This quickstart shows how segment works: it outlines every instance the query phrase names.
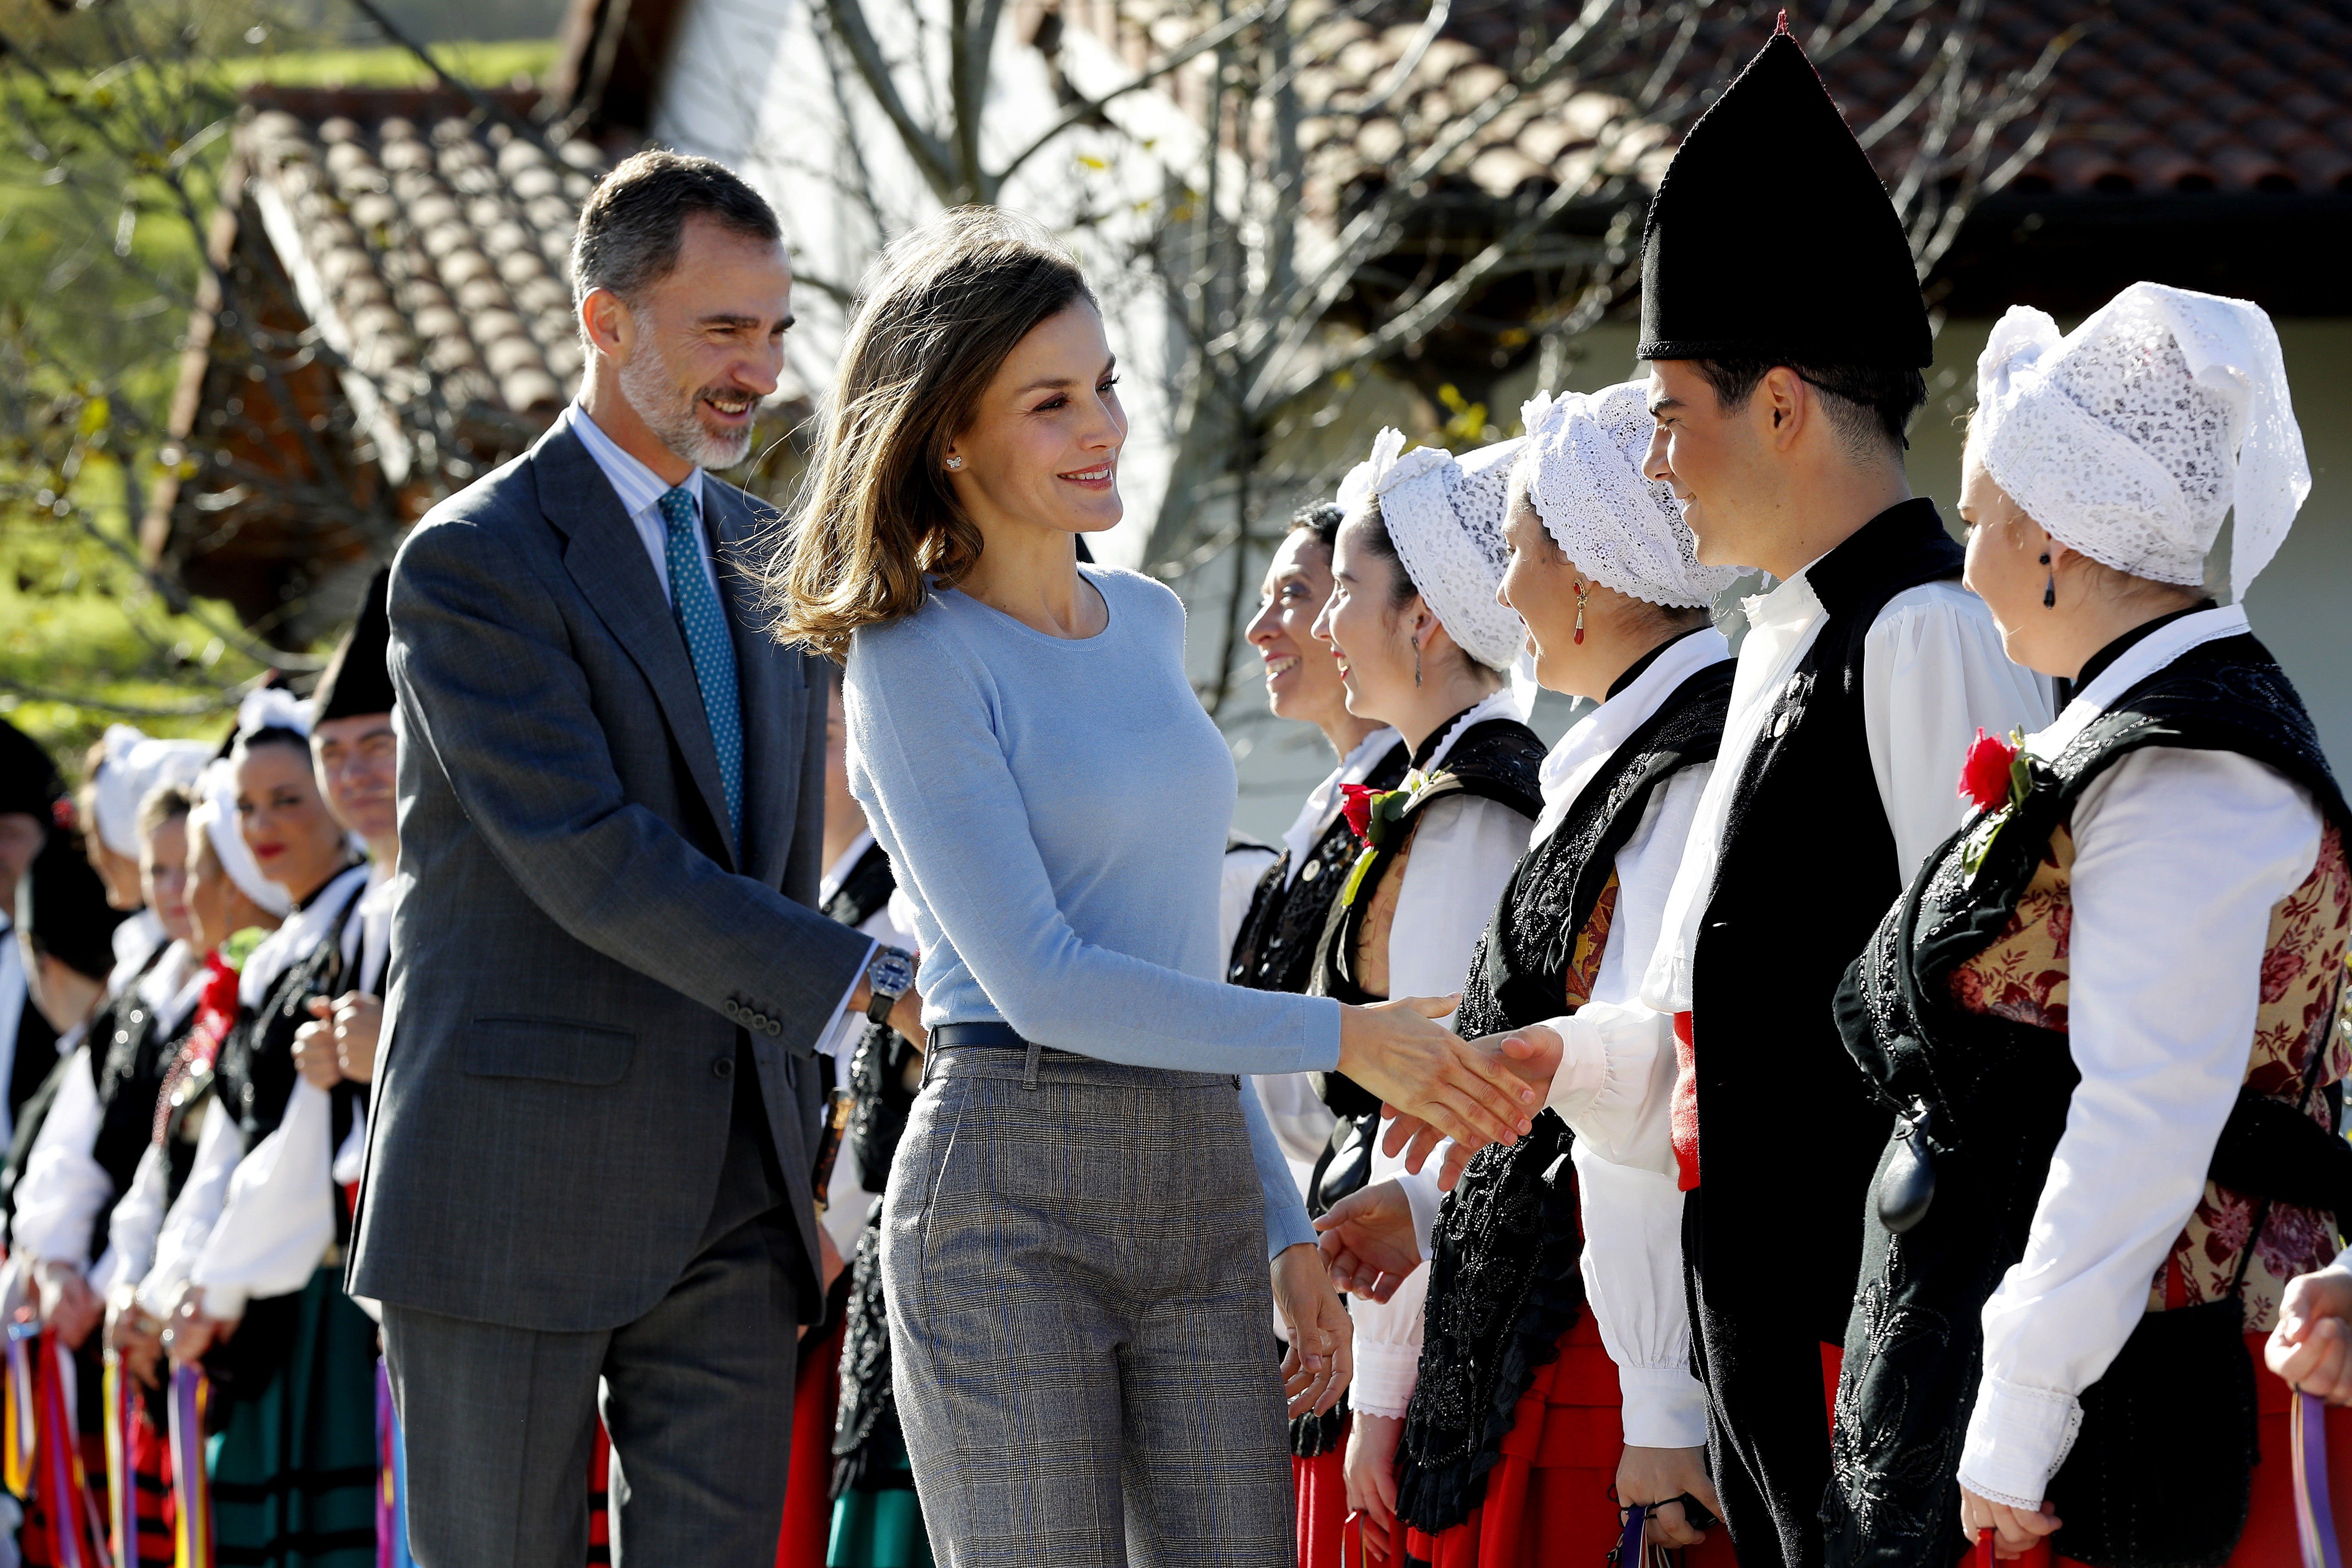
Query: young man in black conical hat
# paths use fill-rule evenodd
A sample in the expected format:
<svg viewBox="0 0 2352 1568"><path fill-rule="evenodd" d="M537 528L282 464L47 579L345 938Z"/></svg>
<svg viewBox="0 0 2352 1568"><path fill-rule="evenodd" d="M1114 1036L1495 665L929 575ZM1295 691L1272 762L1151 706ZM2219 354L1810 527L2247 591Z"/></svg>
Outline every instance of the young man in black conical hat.
<svg viewBox="0 0 2352 1568"><path fill-rule="evenodd" d="M2037 728L2051 712L2043 683L2010 662L1987 608L1960 584L1963 557L1929 500L1911 496L1904 468L1906 422L1922 404L1933 342L1899 216L1783 18L1780 29L1685 139L1651 208L1644 243L1642 357L1651 363L1655 435L1648 470L1682 498L1704 562L1764 569L1778 585L1751 602L1719 763L1698 810L1643 1000L1677 1019L1673 1140L1685 1199L1684 1237L1695 1356L1708 1390L1710 1467L1746 1568L1817 1563L1832 1447L1821 1398L1833 1381L1855 1289L1864 1204L1890 1126L1843 1047L1831 1005L1843 973L1924 858L1962 822L1955 782L1974 734Z"/></svg>

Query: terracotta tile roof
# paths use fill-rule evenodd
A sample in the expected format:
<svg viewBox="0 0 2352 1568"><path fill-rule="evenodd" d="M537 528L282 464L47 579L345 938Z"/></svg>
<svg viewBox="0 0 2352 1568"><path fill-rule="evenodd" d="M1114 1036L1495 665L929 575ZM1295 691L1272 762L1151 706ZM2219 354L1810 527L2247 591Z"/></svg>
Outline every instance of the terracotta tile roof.
<svg viewBox="0 0 2352 1568"><path fill-rule="evenodd" d="M450 100L422 94L277 91L256 102L236 136L251 200L321 333L394 407L431 395L459 415L547 416L570 398L583 365L572 313L567 257L581 206L604 166L603 154L584 142L564 144L557 160L500 121L483 124Z"/></svg>
<svg viewBox="0 0 2352 1568"><path fill-rule="evenodd" d="M2055 37L2077 28L2044 97L2056 120L2049 145L2017 178L2017 190L2074 195L2221 192L2352 194L2352 0L1990 0L1983 10L1975 58L1978 73L1991 79L2028 67ZM1310 179L1329 194L1381 175L1395 158L1421 147L1507 80L1505 68L1572 23L1581 6L1569 0L1454 0L1444 26L1410 61L1429 9L1424 0L1323 5L1309 27L1300 78ZM1655 68L1658 37L1523 99L1495 118L1442 169L1441 179L1504 199L1528 186L1589 179L1595 166L1654 184L1677 134L1769 35L1780 0L1749 1L1712 11L1674 75L1657 122L1601 144L1594 137L1624 111L1624 92ZM1958 5L1936 0L1920 12L1906 7L1822 67L1830 87L1857 127L1879 119L1916 85ZM1183 41L1211 12L1198 0L1064 0L1073 18L1114 39L1136 63ZM1872 149L1883 170L1901 166L1912 149L1899 129ZM1802 37L1818 5L1788 7Z"/></svg>

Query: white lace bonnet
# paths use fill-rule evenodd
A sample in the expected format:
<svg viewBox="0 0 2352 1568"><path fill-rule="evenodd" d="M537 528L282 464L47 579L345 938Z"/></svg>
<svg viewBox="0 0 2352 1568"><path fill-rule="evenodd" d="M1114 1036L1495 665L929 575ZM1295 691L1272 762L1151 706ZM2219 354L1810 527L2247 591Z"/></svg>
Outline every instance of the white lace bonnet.
<svg viewBox="0 0 2352 1568"><path fill-rule="evenodd" d="M1646 382L1626 382L1590 395L1538 395L1522 406L1528 444L1517 460L1517 475L1549 535L1572 563L1608 587L1660 606L1708 606L1737 575L1737 570L1699 564L1695 540L1670 488L1642 474L1655 425L1648 410Z"/></svg>
<svg viewBox="0 0 2352 1568"><path fill-rule="evenodd" d="M1456 458L1441 448L1423 447L1404 451L1402 432L1384 427L1375 438L1370 458L1351 470L1339 488L1338 502L1349 518L1359 517L1376 500L1392 545L1406 574L1448 634L1475 660L1498 671L1509 671L1525 640L1524 625L1496 598L1507 556L1501 531L1510 467L1522 443L1515 437Z"/></svg>
<svg viewBox="0 0 2352 1568"><path fill-rule="evenodd" d="M103 738L104 757L95 785L94 816L101 841L114 853L135 858L139 854L138 811L148 794L163 785L189 786L194 782L210 758L213 748L201 742L151 738L131 725L110 725Z"/></svg>
<svg viewBox="0 0 2352 1568"><path fill-rule="evenodd" d="M2276 333L2266 314L2252 303L2146 282L2134 283L2063 338L2047 313L2013 306L1997 324L1978 363L1979 406L1970 443L1992 479L2053 537L2112 569L2185 587L2206 584L2205 563L2227 513L2235 507L2230 587L2237 599L2274 555L2312 485Z"/></svg>

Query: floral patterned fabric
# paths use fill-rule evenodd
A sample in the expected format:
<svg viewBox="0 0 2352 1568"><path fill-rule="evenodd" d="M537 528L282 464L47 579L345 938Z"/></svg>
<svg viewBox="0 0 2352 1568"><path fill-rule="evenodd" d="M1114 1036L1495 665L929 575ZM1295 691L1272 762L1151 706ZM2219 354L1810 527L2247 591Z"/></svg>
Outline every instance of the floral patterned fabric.
<svg viewBox="0 0 2352 1568"><path fill-rule="evenodd" d="M2316 1078L2320 1089L2352 1073L2352 1039L2335 1026L2345 977L2343 959L2352 930L2352 871L2337 826L2326 823L2315 868L2301 886L2273 909L2262 973L2261 997L2245 1082L2260 1093L2294 1103L2313 1050L2329 1052ZM2053 833L2032 881L2003 930L1984 951L1953 969L1948 984L1952 999L1962 1008L2063 1033L2067 1027L2073 839L2063 825ZM2257 1201L2209 1181L2195 1211L2150 1288L2149 1310L2215 1301L2229 1293L2259 1205ZM2275 1323L2284 1284L2295 1275L2323 1267L2336 1255L2331 1217L2313 1209L2273 1204L2265 1221L2245 1286L2248 1331L2266 1331ZM2324 1125L2330 1113L2325 1099L2314 1092L2306 1111Z"/></svg>

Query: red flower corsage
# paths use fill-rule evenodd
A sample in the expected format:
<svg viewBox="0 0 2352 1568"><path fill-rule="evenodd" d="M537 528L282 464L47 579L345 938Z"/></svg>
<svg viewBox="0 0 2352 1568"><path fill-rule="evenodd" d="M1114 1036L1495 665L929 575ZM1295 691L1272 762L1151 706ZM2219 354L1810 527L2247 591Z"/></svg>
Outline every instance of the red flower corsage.
<svg viewBox="0 0 2352 1568"><path fill-rule="evenodd" d="M2013 770L2022 748L1990 735L1980 727L1965 759L1956 793L1984 811L1993 811L2011 800L2014 787Z"/></svg>
<svg viewBox="0 0 2352 1568"><path fill-rule="evenodd" d="M1351 831L1362 844L1369 846L1370 842L1370 828L1374 799L1381 792L1368 785L1349 783L1341 784L1343 816Z"/></svg>

